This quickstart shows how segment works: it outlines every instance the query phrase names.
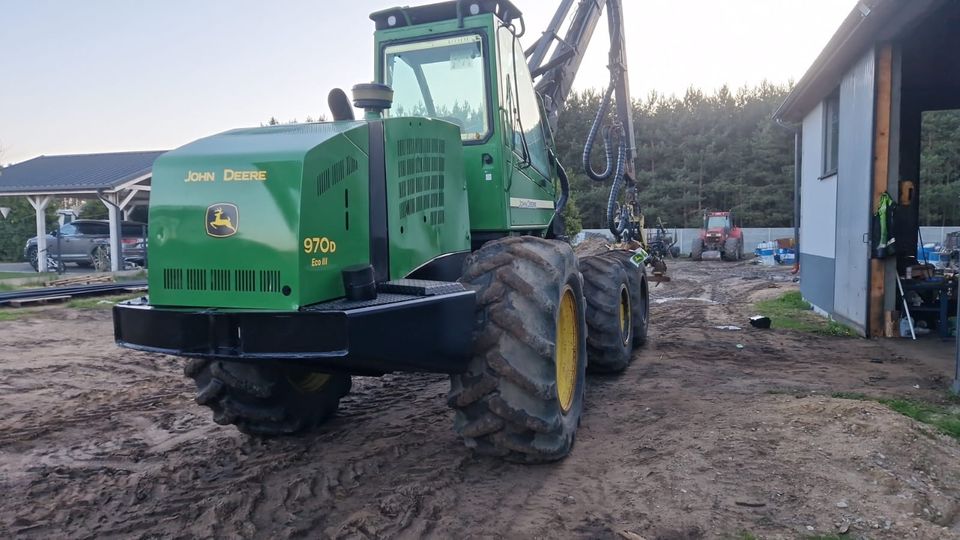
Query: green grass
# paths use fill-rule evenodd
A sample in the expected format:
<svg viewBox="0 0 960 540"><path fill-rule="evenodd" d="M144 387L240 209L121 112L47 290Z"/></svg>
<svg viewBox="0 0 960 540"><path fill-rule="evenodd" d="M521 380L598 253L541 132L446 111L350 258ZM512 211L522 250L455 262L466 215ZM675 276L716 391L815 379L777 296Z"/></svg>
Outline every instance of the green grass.
<svg viewBox="0 0 960 540"><path fill-rule="evenodd" d="M136 293L134 294L129 294L106 296L98 296L83 298L75 298L68 301L66 307L77 309L111 309L117 303L127 300L143 296L143 293Z"/></svg>
<svg viewBox="0 0 960 540"><path fill-rule="evenodd" d="M948 398L949 405L941 405L914 400L896 398L892 399L880 398L873 398L860 393L839 392L832 395L836 398L866 401L874 401L884 405L895 411L919 422L933 426L941 432L960 441L960 406L954 396Z"/></svg>
<svg viewBox="0 0 960 540"><path fill-rule="evenodd" d="M32 311L23 310L17 309L0 309L0 322L13 321L21 319L26 317L32 314Z"/></svg>
<svg viewBox="0 0 960 540"><path fill-rule="evenodd" d="M0 280L9 279L29 278L48 279L56 274L50 273L40 274L36 272L0 272Z"/></svg>
<svg viewBox="0 0 960 540"><path fill-rule="evenodd" d="M839 323L819 316L812 311L812 306L803 299L799 291L790 291L777 298L757 302L754 307L757 313L769 317L772 323L770 328L793 330L823 335L849 337L856 336L852 330Z"/></svg>

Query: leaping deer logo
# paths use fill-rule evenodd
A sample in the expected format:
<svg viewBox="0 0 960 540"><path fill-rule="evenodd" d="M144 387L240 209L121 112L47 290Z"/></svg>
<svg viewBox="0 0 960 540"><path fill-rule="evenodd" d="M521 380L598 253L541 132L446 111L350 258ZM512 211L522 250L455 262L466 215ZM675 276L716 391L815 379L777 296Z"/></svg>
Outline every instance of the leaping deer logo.
<svg viewBox="0 0 960 540"><path fill-rule="evenodd" d="M207 208L207 232L210 236L219 237L225 237L233 235L237 232L238 220L238 211L235 205L224 203L218 203Z"/></svg>

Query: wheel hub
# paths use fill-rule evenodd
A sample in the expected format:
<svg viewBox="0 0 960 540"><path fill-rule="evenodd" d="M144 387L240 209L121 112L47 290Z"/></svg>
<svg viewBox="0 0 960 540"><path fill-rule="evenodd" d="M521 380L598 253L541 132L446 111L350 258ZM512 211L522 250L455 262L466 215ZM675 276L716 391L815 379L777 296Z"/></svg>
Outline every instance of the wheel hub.
<svg viewBox="0 0 960 540"><path fill-rule="evenodd" d="M619 319L621 339L624 344L629 344L631 337L631 328L632 324L631 317L631 307L630 303L629 292L625 286L622 286L620 290L619 307Z"/></svg>
<svg viewBox="0 0 960 540"><path fill-rule="evenodd" d="M580 328L578 322L577 304L572 289L568 286L563 291L560 302L557 323L556 348L555 357L557 394L561 409L565 413L569 411L573 403L577 383L579 352L579 336Z"/></svg>

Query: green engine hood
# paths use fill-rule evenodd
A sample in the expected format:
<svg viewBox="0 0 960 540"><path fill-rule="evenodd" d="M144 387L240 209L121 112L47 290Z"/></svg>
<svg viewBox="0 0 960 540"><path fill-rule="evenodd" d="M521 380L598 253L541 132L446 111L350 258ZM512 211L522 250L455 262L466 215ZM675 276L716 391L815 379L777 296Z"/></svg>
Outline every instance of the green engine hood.
<svg viewBox="0 0 960 540"><path fill-rule="evenodd" d="M364 120L313 124L301 124L234 130L198 140L161 156L154 164L151 192L149 254L151 303L158 305L291 309L343 295L339 268L368 261L368 127Z"/></svg>

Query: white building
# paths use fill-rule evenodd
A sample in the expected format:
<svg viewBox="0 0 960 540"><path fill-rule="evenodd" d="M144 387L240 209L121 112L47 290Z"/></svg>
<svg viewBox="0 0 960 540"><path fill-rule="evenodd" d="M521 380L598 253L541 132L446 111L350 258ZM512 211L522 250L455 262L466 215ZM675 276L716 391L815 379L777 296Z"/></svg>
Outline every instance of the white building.
<svg viewBox="0 0 960 540"><path fill-rule="evenodd" d="M924 189L920 171L921 112L960 108L960 2L948 0L863 0L857 5L775 114L777 121L800 128L800 258L802 295L819 310L871 337L883 334L884 312L898 309L896 273L917 250L918 205ZM879 239L871 218L884 191L900 204L896 214L896 256L874 259L872 248Z"/></svg>

